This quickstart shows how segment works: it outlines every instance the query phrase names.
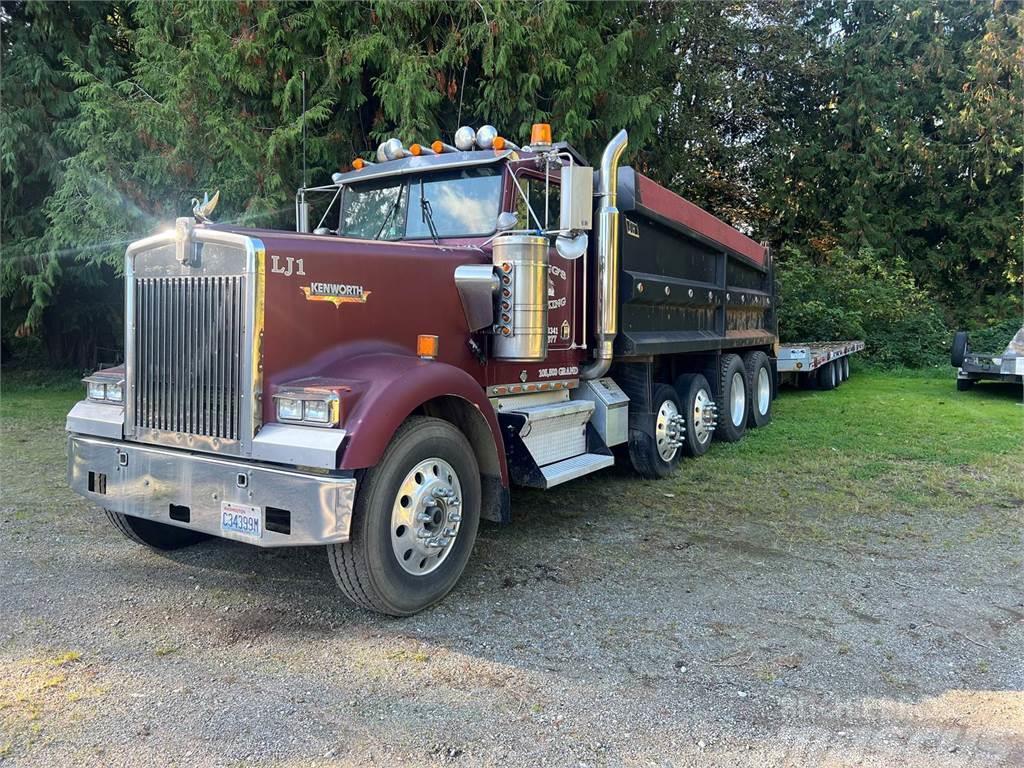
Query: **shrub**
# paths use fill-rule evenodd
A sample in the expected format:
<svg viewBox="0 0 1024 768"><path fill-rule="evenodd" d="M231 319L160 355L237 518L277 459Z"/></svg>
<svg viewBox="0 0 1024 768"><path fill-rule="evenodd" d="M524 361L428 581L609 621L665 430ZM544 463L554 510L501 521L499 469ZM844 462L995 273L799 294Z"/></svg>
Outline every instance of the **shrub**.
<svg viewBox="0 0 1024 768"><path fill-rule="evenodd" d="M905 263L897 257L882 258L872 249L864 248L855 253L833 250L823 263L815 263L803 252L786 247L775 262L779 294L779 328L783 342L864 339L867 346L864 355L867 360L884 367L940 365L948 361L950 334L934 301L918 287Z"/></svg>

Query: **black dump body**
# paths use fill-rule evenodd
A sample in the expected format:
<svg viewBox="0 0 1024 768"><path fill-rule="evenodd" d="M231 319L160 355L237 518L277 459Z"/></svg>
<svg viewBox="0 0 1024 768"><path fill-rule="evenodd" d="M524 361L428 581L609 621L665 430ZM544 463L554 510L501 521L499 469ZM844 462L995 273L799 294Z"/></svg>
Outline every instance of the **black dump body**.
<svg viewBox="0 0 1024 768"><path fill-rule="evenodd" d="M620 321L614 349L617 358L769 346L777 341L774 280L770 253L735 230L626 166L619 171L618 206L620 213Z"/></svg>

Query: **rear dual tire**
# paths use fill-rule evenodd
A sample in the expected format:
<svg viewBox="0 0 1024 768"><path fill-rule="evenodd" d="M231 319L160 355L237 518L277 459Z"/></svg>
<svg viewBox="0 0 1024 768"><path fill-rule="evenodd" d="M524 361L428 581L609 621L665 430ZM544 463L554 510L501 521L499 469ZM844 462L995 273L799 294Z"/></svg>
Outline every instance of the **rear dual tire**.
<svg viewBox="0 0 1024 768"><path fill-rule="evenodd" d="M769 358L764 352L756 351L745 355L745 367L747 372L748 388L749 395L748 400L748 427L755 428L767 425L771 420L772 416L773 386L772 382L773 374Z"/></svg>
<svg viewBox="0 0 1024 768"><path fill-rule="evenodd" d="M648 429L630 429L628 447L630 462L636 472L643 477L650 479L661 479L669 476L677 469L688 434L683 408L679 395L673 387L658 383L654 388L652 400L652 412L648 418Z"/></svg>
<svg viewBox="0 0 1024 768"><path fill-rule="evenodd" d="M837 361L832 360L820 367L817 372L816 377L817 388L821 390L833 390L839 383L835 362Z"/></svg>
<svg viewBox="0 0 1024 768"><path fill-rule="evenodd" d="M716 430L716 438L728 442L738 442L744 435L747 428L750 399L748 393L748 374L742 358L736 354L726 354L721 356L719 371L719 395L717 399L718 413L718 424Z"/></svg>

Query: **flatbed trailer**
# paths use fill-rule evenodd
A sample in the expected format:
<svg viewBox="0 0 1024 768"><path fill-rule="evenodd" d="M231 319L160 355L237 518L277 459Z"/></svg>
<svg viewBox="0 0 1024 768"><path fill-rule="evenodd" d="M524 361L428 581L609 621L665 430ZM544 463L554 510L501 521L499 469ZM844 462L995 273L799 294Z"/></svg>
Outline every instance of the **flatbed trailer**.
<svg viewBox="0 0 1024 768"><path fill-rule="evenodd" d="M777 367L780 383L791 383L799 386L832 389L850 377L849 356L865 349L865 342L858 340L833 342L809 342L777 346Z"/></svg>

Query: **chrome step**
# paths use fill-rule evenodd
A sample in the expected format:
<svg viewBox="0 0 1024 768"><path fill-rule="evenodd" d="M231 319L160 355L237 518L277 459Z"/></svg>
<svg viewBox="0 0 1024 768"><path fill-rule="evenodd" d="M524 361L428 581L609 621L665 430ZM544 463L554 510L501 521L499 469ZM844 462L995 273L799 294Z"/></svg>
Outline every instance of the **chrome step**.
<svg viewBox="0 0 1024 768"><path fill-rule="evenodd" d="M614 456L586 453L541 467L541 471L545 479L547 489L593 472L614 465Z"/></svg>

